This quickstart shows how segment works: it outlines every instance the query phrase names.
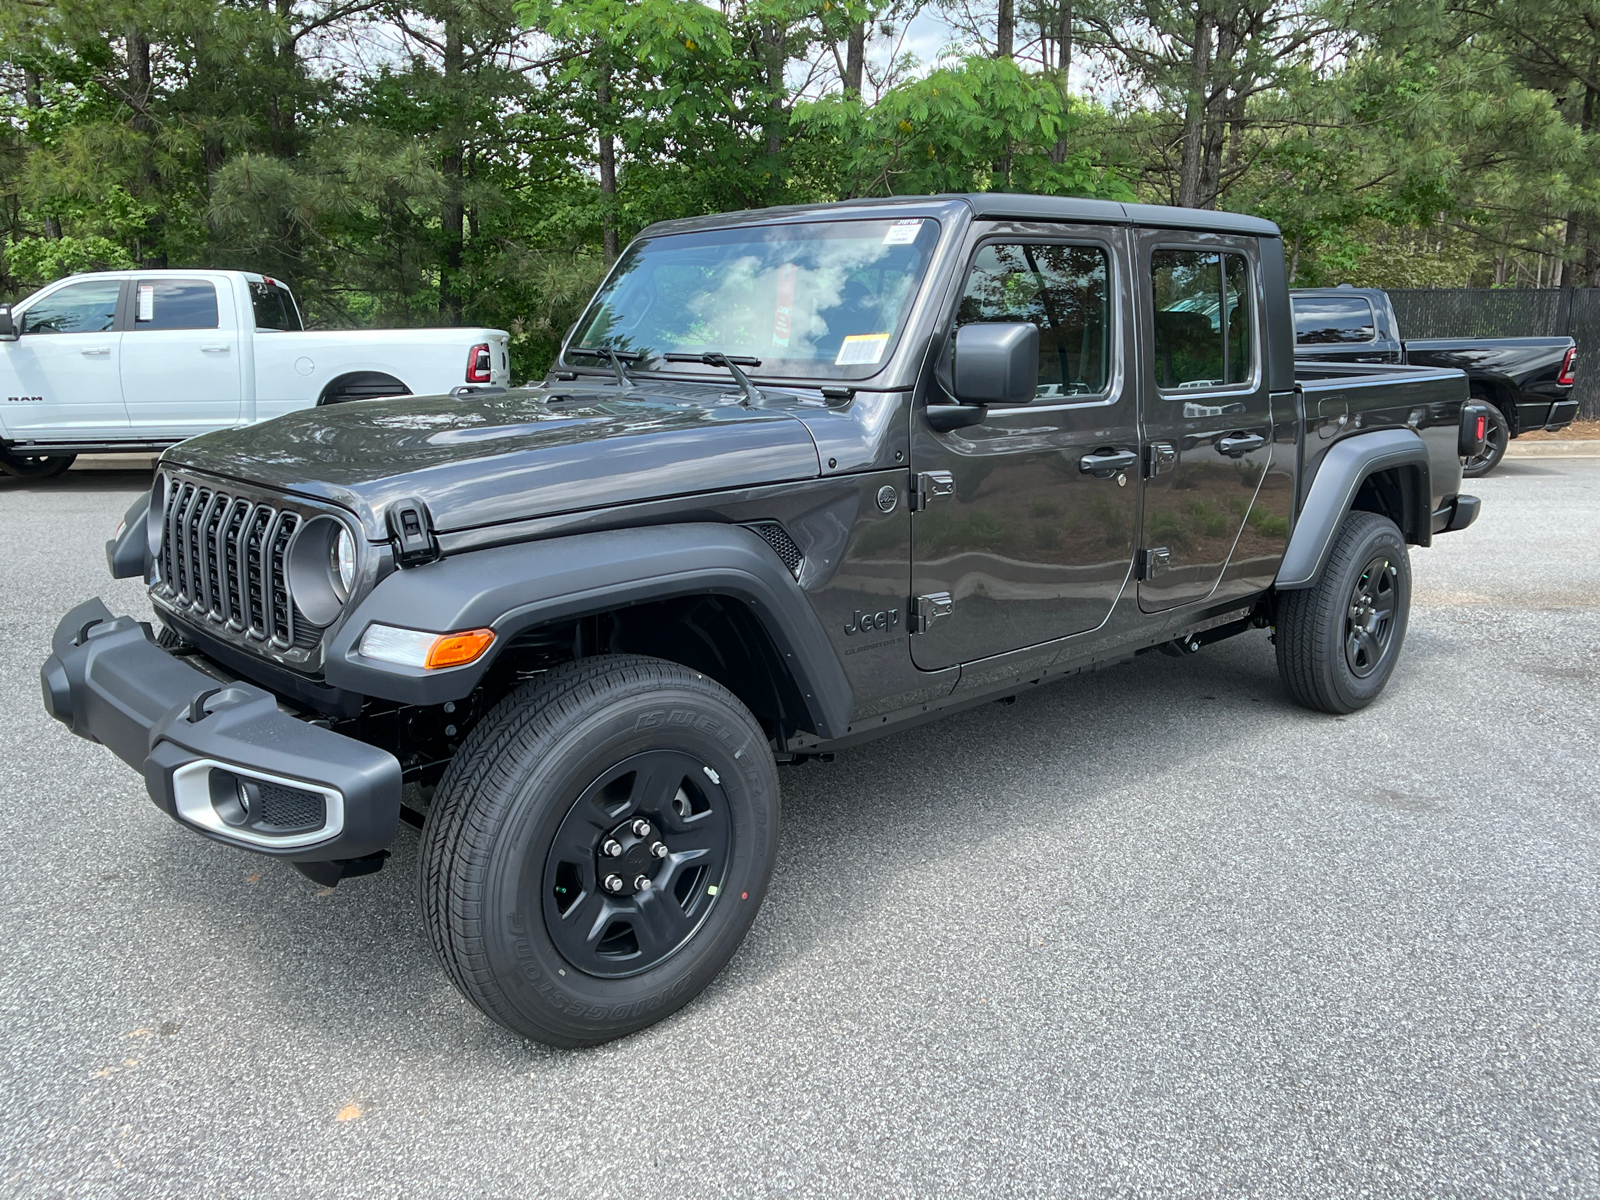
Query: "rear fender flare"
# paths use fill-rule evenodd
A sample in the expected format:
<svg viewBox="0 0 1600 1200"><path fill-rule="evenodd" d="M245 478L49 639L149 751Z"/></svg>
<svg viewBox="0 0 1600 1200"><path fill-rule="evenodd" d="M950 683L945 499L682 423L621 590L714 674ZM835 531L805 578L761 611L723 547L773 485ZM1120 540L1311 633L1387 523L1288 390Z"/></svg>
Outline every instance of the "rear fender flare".
<svg viewBox="0 0 1600 1200"><path fill-rule="evenodd" d="M1402 467L1412 493L1408 503L1426 523L1431 517L1430 459L1426 443L1411 429L1386 429L1357 434L1337 442L1324 456L1298 517L1275 582L1279 591L1311 587L1320 576L1345 517L1350 511L1362 484L1375 473ZM1417 536L1414 530L1404 530L1408 541L1428 542L1431 528Z"/></svg>
<svg viewBox="0 0 1600 1200"><path fill-rule="evenodd" d="M854 704L851 688L825 631L798 584L771 548L755 533L736 525L689 523L577 534L470 552L389 574L348 616L328 646L324 675L329 686L419 706L464 699L477 685L493 661L493 653L466 667L431 671L375 662L357 653L360 638L372 623L438 632L490 628L496 633L496 651L527 628L653 601L702 594L726 595L745 603L760 622L795 679L818 737L842 735Z"/></svg>

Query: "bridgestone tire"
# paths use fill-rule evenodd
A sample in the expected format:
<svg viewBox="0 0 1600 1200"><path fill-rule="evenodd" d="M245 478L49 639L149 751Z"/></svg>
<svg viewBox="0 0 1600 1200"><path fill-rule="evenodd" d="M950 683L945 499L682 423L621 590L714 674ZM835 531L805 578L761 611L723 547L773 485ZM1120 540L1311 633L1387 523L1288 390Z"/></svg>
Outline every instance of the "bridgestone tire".
<svg viewBox="0 0 1600 1200"><path fill-rule="evenodd" d="M66 472L78 457L74 454L48 455L20 455L8 450L0 450L0 475L17 478L32 479L43 479L56 477Z"/></svg>
<svg viewBox="0 0 1600 1200"><path fill-rule="evenodd" d="M491 1018L517 1033L560 1048L595 1045L651 1025L686 1004L716 976L737 950L761 906L775 861L780 798L775 765L765 732L739 700L715 681L677 664L638 656L603 656L556 669L510 694L470 733L440 784L422 834L420 894L424 916L438 959L461 992ZM548 868L582 804L595 804L596 786L612 772L650 755L700 763L727 830L720 887L704 887L699 922L664 959L621 977L600 977L577 968L551 936ZM604 907L610 901L592 880L583 903Z"/></svg>
<svg viewBox="0 0 1600 1200"><path fill-rule="evenodd" d="M1320 579L1311 587L1278 593L1275 641L1279 674L1285 688L1298 703L1313 710L1345 715L1369 705L1383 691L1401 651L1408 622L1411 582L1408 548L1398 527L1388 518L1368 512L1352 512L1346 517ZM1394 566L1388 585L1392 594L1393 618L1383 650L1359 676L1347 651L1358 587L1370 563L1384 558Z"/></svg>

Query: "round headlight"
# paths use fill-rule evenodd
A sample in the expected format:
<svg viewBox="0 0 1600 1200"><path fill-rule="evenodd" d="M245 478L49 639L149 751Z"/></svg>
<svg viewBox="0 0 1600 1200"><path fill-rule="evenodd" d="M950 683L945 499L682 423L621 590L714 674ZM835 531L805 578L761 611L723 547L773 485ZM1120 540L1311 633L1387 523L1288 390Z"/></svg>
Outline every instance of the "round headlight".
<svg viewBox="0 0 1600 1200"><path fill-rule="evenodd" d="M347 529L340 528L332 550L332 564L341 599L347 599L354 589L357 569L355 542Z"/></svg>

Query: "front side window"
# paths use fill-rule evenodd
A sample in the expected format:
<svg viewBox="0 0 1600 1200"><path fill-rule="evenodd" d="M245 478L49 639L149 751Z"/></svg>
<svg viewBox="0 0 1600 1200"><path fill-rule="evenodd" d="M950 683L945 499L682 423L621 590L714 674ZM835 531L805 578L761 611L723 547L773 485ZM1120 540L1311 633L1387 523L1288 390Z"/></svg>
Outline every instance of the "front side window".
<svg viewBox="0 0 1600 1200"><path fill-rule="evenodd" d="M1047 243L989 243L980 248L971 267L957 313L956 324L1029 321L1040 328L1040 371L1036 395L1043 397L1093 395L1105 391L1110 376L1111 336L1108 253L1100 246Z"/></svg>
<svg viewBox="0 0 1600 1200"><path fill-rule="evenodd" d="M1255 326L1248 260L1242 255L1224 252L1163 249L1153 251L1151 265L1156 382L1163 389L1206 389L1233 386L1249 382L1255 360Z"/></svg>
<svg viewBox="0 0 1600 1200"><path fill-rule="evenodd" d="M635 369L682 369L663 360L668 353L717 353L759 360L761 374L824 378L860 379L876 373L890 357L938 239L939 223L928 218L823 222L724 229L651 238L632 245L580 321L570 345L575 348L610 348L639 355ZM572 361L587 366L594 361L574 355Z"/></svg>
<svg viewBox="0 0 1600 1200"><path fill-rule="evenodd" d="M96 333L107 332L113 329L121 281L113 279L85 281L68 285L28 307L22 315L20 333L27 334Z"/></svg>
<svg viewBox="0 0 1600 1200"><path fill-rule="evenodd" d="M158 331L212 329L220 327L216 288L210 282L194 280L146 279L136 283L133 331Z"/></svg>
<svg viewBox="0 0 1600 1200"><path fill-rule="evenodd" d="M1376 337L1375 319L1372 306L1367 299L1359 297L1334 297L1300 296L1292 299L1295 327L1296 343L1302 345L1373 342Z"/></svg>

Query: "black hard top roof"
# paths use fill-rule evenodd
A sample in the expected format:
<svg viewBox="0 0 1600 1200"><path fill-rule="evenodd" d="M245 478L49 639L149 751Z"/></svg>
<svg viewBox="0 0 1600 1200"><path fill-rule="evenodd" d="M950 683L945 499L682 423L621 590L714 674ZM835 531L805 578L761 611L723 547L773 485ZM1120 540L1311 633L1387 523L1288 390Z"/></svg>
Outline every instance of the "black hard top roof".
<svg viewBox="0 0 1600 1200"><path fill-rule="evenodd" d="M809 205L782 206L660 222L649 226L642 234L652 235L718 228L733 225L795 220L815 216L836 216L848 211L892 209L918 214L935 215L965 207L976 219L1050 220L1196 230L1271 237L1282 236L1275 223L1246 215L1217 211L1065 197L992 193L860 199Z"/></svg>

